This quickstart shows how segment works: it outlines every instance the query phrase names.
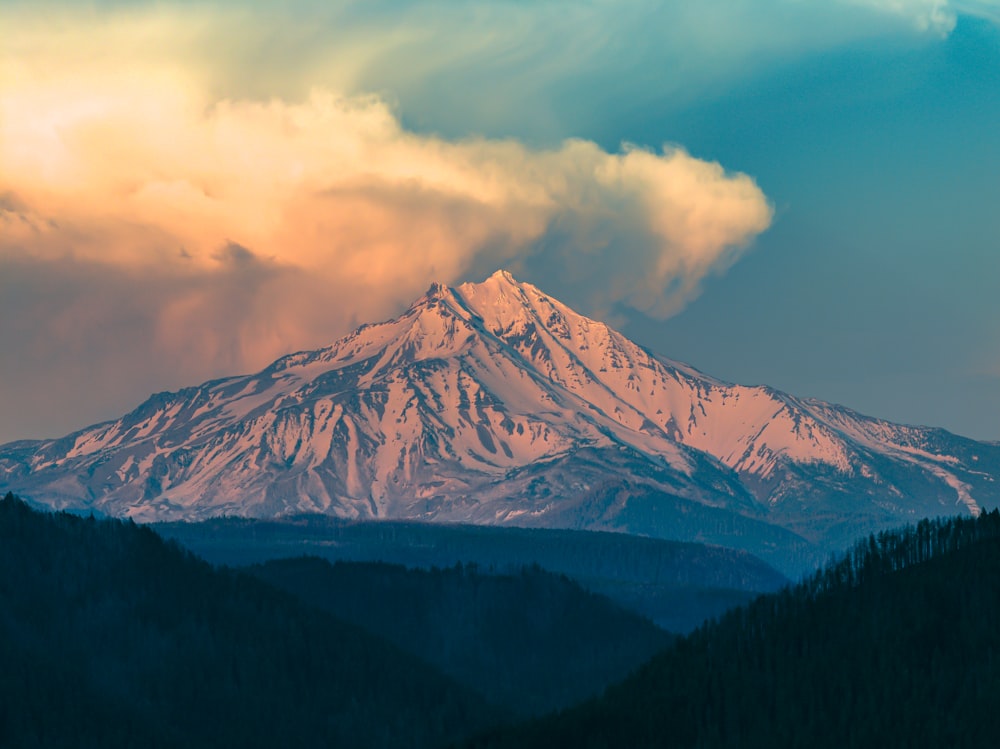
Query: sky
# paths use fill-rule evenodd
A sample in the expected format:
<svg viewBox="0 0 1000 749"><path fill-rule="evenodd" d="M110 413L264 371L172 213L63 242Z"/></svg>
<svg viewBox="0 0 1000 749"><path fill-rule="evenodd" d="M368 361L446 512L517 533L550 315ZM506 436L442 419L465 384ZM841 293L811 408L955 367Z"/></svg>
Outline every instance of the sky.
<svg viewBox="0 0 1000 749"><path fill-rule="evenodd" d="M1000 438L1000 0L657 0L408 0L245 2L0 2L0 426L0 441L57 436L123 414L151 393L261 369L281 354L326 345L360 324L396 316L434 282L478 281L502 267L651 349L723 379L836 402L896 422L937 426L978 439Z"/></svg>

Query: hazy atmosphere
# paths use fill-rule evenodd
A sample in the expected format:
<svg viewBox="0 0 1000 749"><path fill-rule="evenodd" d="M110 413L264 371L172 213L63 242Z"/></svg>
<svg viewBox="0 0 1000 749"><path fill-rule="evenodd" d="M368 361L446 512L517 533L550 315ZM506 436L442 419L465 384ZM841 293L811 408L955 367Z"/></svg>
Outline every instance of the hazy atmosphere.
<svg viewBox="0 0 1000 749"><path fill-rule="evenodd" d="M935 425L978 439L1000 440L1000 1L909 0L637 2L290 2L286 3L0 2L0 442L60 435L121 414L152 393L258 369L284 353L326 344L360 324L394 316L434 282L478 281L501 267L660 353L730 381L769 385L903 423Z"/></svg>

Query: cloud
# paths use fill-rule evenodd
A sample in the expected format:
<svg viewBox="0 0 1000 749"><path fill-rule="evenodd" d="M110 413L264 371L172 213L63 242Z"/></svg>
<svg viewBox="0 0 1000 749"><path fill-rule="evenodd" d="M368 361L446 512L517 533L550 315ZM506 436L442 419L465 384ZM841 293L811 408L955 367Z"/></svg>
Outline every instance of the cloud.
<svg viewBox="0 0 1000 749"><path fill-rule="evenodd" d="M584 223L599 216L614 223L619 231L645 233L657 243L654 277L665 279L672 274L703 275L717 260L767 227L771 215L764 196L747 176L730 175L673 147L658 154L632 147L613 155L588 142L570 140L551 150L533 150L517 142L471 138L456 142L406 132L384 102L372 96L346 97L318 89L303 103L224 101L209 106L162 81L153 89L138 80L103 84L74 81L51 93L32 83L2 93L4 191L14 209L4 249L47 259L64 255L117 264L210 270L253 253L286 265L349 277L360 286L392 289L395 295L412 293L433 278L458 279L476 254L487 253L500 263L534 252L552 217L578 214Z"/></svg>
<svg viewBox="0 0 1000 749"><path fill-rule="evenodd" d="M995 0L844 0L826 3L801 0L637 0L624 4L612 0L511 2L507 0L373 0L369 2L297 0L263 7L234 0L217 0L211 4L134 2L88 3L8 2L3 20L7 53L27 52L57 68L97 66L112 60L171 63L182 60L212 99L303 101L315 86L351 95L375 91L402 111L410 128L454 138L476 133L498 137L515 136L553 147L567 136L595 133L621 108L670 107L711 99L764 71L859 41L948 33L958 12L997 7Z"/></svg>
<svg viewBox="0 0 1000 749"><path fill-rule="evenodd" d="M959 15L969 15L1000 23L1000 2L996 0L841 0L857 5L871 8L880 12L908 19L917 30L946 36L954 30Z"/></svg>
<svg viewBox="0 0 1000 749"><path fill-rule="evenodd" d="M580 278L573 301L598 311L623 303L659 315L672 314L697 293L701 279L731 262L771 220L771 206L751 178L695 158L674 145L657 151L629 146L614 154L584 140L567 140L548 148L533 148L513 139L445 138L408 131L382 97L315 88L302 100L215 98L211 76L161 53L155 34L146 57L139 42L160 28L144 17L88 31L79 61L14 38L0 69L0 345L6 356L0 399L8 438L50 427L75 413L82 424L130 406L147 392L256 368L289 351L324 344L359 323L395 314L433 281L458 282L481 270L558 264ZM572 270L583 266L607 269L597 276Z"/></svg>
<svg viewBox="0 0 1000 749"><path fill-rule="evenodd" d="M909 19L918 30L934 32L946 37L954 28L956 23L956 15L954 4L946 0L845 0L847 2L861 6L869 7L882 12Z"/></svg>
<svg viewBox="0 0 1000 749"><path fill-rule="evenodd" d="M571 137L620 108L711 97L757 70L850 41L901 33L947 33L958 12L996 18L996 4L985 0L847 0L826 4L795 0L587 2L302 2L260 10L244 4L50 3L39 0L0 6L0 325L0 439L62 431L121 411L149 392L257 367L292 349L321 345L360 322L393 315L433 280L456 282L508 266L592 314L612 314L621 304L664 318L696 296L706 278L729 267L772 219L768 201L752 179L668 145L605 147Z"/></svg>
<svg viewBox="0 0 1000 749"><path fill-rule="evenodd" d="M984 19L1000 25L1000 0L955 0L952 4L957 13L976 17Z"/></svg>
<svg viewBox="0 0 1000 749"><path fill-rule="evenodd" d="M113 85L73 82L51 93L32 84L2 94L4 185L7 230L0 251L54 263L65 257L189 278L249 271L263 264L351 281L356 299L343 301L365 316L384 314L434 280L457 281L477 259L502 265L546 250L545 236L552 222L585 226L599 221L616 236L642 238L644 252L622 262L643 264L644 289L622 290L616 300L653 310L663 306L650 300L658 291L682 301L712 269L769 225L771 208L749 176L732 174L671 147L659 153L632 147L614 155L586 141L569 140L552 150L533 150L517 142L472 138L456 142L406 132L384 102L372 96L346 97L318 89L303 103L224 101L209 106L163 81L155 88L118 81ZM572 250L584 256L597 251L579 231Z"/></svg>

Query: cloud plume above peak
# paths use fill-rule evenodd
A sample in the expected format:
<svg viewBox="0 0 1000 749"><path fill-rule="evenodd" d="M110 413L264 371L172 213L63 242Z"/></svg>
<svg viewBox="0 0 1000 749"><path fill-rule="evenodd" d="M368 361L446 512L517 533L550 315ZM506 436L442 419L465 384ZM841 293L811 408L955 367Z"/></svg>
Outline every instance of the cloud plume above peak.
<svg viewBox="0 0 1000 749"><path fill-rule="evenodd" d="M597 313L624 304L662 317L675 313L697 294L704 277L729 265L771 223L771 206L753 180L671 146L655 150L626 145L616 154L585 140L567 140L549 148L532 148L514 139L446 138L409 131L381 97L316 87L303 99L217 98L210 79L160 56L98 57L80 65L57 65L14 39L0 70L0 345L19 354L1 364L0 409L14 426L32 421L32 433L3 433L2 438L58 433L61 417L37 418L72 368L79 389L95 394L80 412L80 425L136 401L151 390L252 369L292 350L321 345L362 322L394 315L435 280L454 283L494 268L556 267L575 282L573 303Z"/></svg>
<svg viewBox="0 0 1000 749"><path fill-rule="evenodd" d="M276 264L346 278L359 287L386 290L396 304L433 279L456 280L483 256L498 266L545 250L542 240L553 220L595 222L622 236L642 235L649 242L644 275L666 292L677 284L688 293L709 270L768 226L771 208L749 176L729 174L674 147L658 153L629 146L615 155L585 141L571 140L552 150L533 150L515 141L472 138L455 142L407 132L381 99L315 90L306 102L225 100L205 108L196 100L185 100L184 91L160 88L150 91L107 92L61 93L51 108L39 106L37 93L4 92L3 191L15 201L3 249L45 259L71 252L75 258L186 274L215 272L249 252ZM624 294L617 300L651 309L656 306ZM593 253L585 235L575 237L580 254Z"/></svg>

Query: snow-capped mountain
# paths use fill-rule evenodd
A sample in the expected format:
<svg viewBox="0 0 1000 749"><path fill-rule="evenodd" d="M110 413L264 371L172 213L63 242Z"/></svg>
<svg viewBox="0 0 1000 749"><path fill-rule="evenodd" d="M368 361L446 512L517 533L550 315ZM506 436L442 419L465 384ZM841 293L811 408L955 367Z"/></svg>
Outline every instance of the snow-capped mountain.
<svg viewBox="0 0 1000 749"><path fill-rule="evenodd" d="M715 540L724 526L735 539L750 532L746 523L780 527L817 543L838 544L861 532L930 515L977 512L1000 503L1000 446L957 437L943 430L895 425L817 400L797 398L766 387L746 387L717 380L683 364L652 354L602 323L587 318L504 271L482 282L450 288L436 283L399 318L361 328L326 348L288 355L257 374L218 380L174 393L157 393L130 414L53 441L23 441L0 446L0 487L53 507L93 510L143 520L199 519L225 514L264 517L316 512L339 516L616 529L667 536L693 519L709 526L675 535Z"/></svg>

